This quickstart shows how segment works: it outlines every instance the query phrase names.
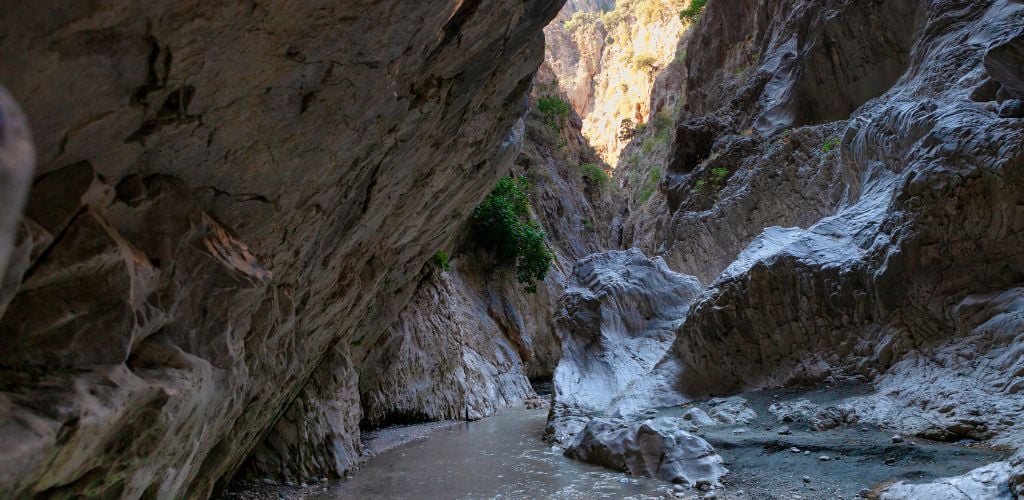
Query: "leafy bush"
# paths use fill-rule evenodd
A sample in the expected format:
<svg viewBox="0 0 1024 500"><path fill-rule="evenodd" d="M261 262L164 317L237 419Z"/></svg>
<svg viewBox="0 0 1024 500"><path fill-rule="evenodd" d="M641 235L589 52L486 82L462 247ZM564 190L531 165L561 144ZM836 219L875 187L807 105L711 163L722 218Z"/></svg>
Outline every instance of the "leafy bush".
<svg viewBox="0 0 1024 500"><path fill-rule="evenodd" d="M584 27L590 27L596 24L601 18L601 14L596 12L582 11L578 11L572 15L570 19L566 20L563 24L564 29L570 33L574 33Z"/></svg>
<svg viewBox="0 0 1024 500"><path fill-rule="evenodd" d="M568 103L557 96L553 95L546 95L538 98L537 103L537 109L541 115L543 120L554 130L559 130L565 123L569 117L570 107Z"/></svg>
<svg viewBox="0 0 1024 500"><path fill-rule="evenodd" d="M695 194L699 194L703 193L707 190L716 193L725 187L726 183L726 178L730 175L730 170L726 167L714 167L705 175L695 180L691 193Z"/></svg>
<svg viewBox="0 0 1024 500"><path fill-rule="evenodd" d="M632 65L635 70L652 72L658 69L658 63L655 56L648 54L643 54L635 57L632 61Z"/></svg>
<svg viewBox="0 0 1024 500"><path fill-rule="evenodd" d="M707 1L708 0L691 0L690 5L680 12L679 16L681 21L693 23L697 21L702 13Z"/></svg>
<svg viewBox="0 0 1024 500"><path fill-rule="evenodd" d="M646 203L657 188L657 186L661 179L662 171L660 167L655 167L649 172L643 187L640 192L639 197L640 204Z"/></svg>
<svg viewBox="0 0 1024 500"><path fill-rule="evenodd" d="M674 123L674 119L671 111L668 106L664 106L658 113L656 113L652 121L655 128L660 131L670 128Z"/></svg>
<svg viewBox="0 0 1024 500"><path fill-rule="evenodd" d="M595 163L586 163L580 166L582 173L585 180L598 186L603 188L607 183L609 179L608 175L602 167Z"/></svg>
<svg viewBox="0 0 1024 500"><path fill-rule="evenodd" d="M474 240L503 263L516 266L516 275L518 283L525 284L527 293L536 293L537 289L535 281L543 280L549 270L553 256L544 243L545 234L540 225L529 218L530 204L527 195L530 183L524 178L514 178L507 177L500 180L496 187L474 211L471 218L471 226Z"/></svg>
<svg viewBox="0 0 1024 500"><path fill-rule="evenodd" d="M449 256L447 252L443 250L440 250L434 254L431 259L431 262L444 271L447 272L450 270L449 261Z"/></svg>
<svg viewBox="0 0 1024 500"><path fill-rule="evenodd" d="M827 154L837 147L841 141L839 139L833 136L826 139L822 146L822 152Z"/></svg>

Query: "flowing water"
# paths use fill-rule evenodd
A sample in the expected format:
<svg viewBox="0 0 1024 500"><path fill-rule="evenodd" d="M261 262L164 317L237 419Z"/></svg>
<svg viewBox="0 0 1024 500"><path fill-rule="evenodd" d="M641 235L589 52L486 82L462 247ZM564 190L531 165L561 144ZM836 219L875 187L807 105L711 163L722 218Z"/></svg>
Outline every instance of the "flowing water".
<svg viewBox="0 0 1024 500"><path fill-rule="evenodd" d="M541 439L548 410L529 410L518 408L507 410L489 418L436 431L426 440L384 453L370 460L348 480L337 484L316 498L461 499L490 498L646 498L667 496L671 491L671 484L653 479L630 478L621 473L568 459Z"/></svg>

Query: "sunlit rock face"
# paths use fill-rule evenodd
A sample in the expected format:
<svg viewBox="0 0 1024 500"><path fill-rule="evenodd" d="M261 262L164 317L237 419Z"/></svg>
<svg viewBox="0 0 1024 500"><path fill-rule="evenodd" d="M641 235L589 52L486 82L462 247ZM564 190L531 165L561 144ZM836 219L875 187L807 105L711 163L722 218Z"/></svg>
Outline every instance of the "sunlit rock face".
<svg viewBox="0 0 1024 500"><path fill-rule="evenodd" d="M582 118L584 134L600 155L611 165L615 165L622 149L628 141L619 138L622 119L629 119L635 124L648 123L651 118L650 96L657 74L678 57L677 44L686 27L677 14L688 4L688 0L637 0L612 2L587 1L567 4L554 23L545 30L548 40L548 59L560 61L552 66L561 86Z"/></svg>
<svg viewBox="0 0 1024 500"><path fill-rule="evenodd" d="M707 158L692 163L682 159L674 168L679 192L666 191L677 202L666 261L685 273L704 260L710 289L694 304L658 374L671 382L661 389L691 397L857 376L873 382L878 393L846 402L859 418L939 440L980 439L1017 446L1021 443L1022 378L1024 230L1024 143L1020 118L1015 117L1018 78L1004 69L1018 64L1024 3L1001 0L976 2L940 1L919 3L711 2L688 47L691 115L682 117L677 133L686 137L706 112L714 112ZM702 207L712 215L740 213L729 207L747 205L754 216L730 219L741 238L728 238L724 258L710 256L708 246L688 236L708 219L692 189L722 164L717 158L730 158L728 173L718 199ZM837 71L824 76L815 61L830 54L832 41L844 48ZM724 61L746 61L746 76L738 77ZM716 37L721 26L733 26L739 33ZM750 37L749 47L731 46L739 37ZM723 82L728 92L711 92L713 82ZM690 145L676 138L681 154ZM766 15L776 9L788 10L786 15ZM879 47L867 40L891 40ZM814 81L819 93L805 90Z"/></svg>
<svg viewBox="0 0 1024 500"><path fill-rule="evenodd" d="M4 100L0 242L6 267L1 296L7 305L0 325L0 496L205 497L224 484L261 440L280 453L254 455L255 470L284 474L340 474L355 458L359 412L354 365L394 320L413 291L423 263L446 242L516 157L520 136L513 132L544 50L541 30L561 7L561 2L358 1L354 2L142 3L110 0L54 6L10 5L0 23L0 79L22 105L35 136L39 166L15 251L9 251L10 216L25 188L9 184L13 164L18 180L26 173L22 153L10 154L9 132L21 130Z"/></svg>

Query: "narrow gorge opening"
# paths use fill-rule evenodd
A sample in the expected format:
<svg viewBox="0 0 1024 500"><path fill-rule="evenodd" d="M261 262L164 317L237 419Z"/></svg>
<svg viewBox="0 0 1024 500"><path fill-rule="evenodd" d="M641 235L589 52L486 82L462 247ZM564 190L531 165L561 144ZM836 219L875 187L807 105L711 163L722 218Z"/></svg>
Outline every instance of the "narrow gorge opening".
<svg viewBox="0 0 1024 500"><path fill-rule="evenodd" d="M101 0L76 6L11 4L0 20L0 457L0 498L758 498L1012 499L1024 496L1024 126L1024 5L1016 0L882 2L877 0L544 0L205 3L162 5Z"/></svg>

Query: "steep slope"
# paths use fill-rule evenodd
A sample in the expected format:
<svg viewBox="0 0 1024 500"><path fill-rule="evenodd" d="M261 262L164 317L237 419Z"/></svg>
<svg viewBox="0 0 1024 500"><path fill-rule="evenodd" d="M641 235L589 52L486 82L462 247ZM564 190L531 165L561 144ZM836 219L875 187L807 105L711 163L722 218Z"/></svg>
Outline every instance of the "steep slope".
<svg viewBox="0 0 1024 500"><path fill-rule="evenodd" d="M552 67L560 85L583 120L584 134L599 154L611 165L616 165L621 150L628 140L619 139L624 123L627 129L649 122L653 114L649 102L656 75L678 57L677 43L686 27L678 14L690 0L618 0L613 2L582 2L573 10L569 4L556 21L546 28L548 59L556 62Z"/></svg>
<svg viewBox="0 0 1024 500"><path fill-rule="evenodd" d="M512 268L497 261L476 241L470 225L463 228L457 241L450 248L452 257L449 270L440 269L435 263L427 263L413 300L361 364L360 382L366 425L375 426L408 420L441 419L478 419L534 395L527 378L550 378L561 351L550 321L574 261L607 245L604 239L610 220L611 193L606 179L585 177L584 164L599 168L600 161L581 135L579 118L571 111L564 116L548 115L537 106L538 99L563 99L544 66L534 85L526 126L524 146L511 173L530 180L529 195L535 216L546 232L547 246L555 255L554 264L535 295L526 292L524 286L516 282Z"/></svg>
<svg viewBox="0 0 1024 500"><path fill-rule="evenodd" d="M459 225L513 160L521 137L514 131L532 76L542 57L541 29L561 8L561 2L426 2L189 3L155 4L113 1L10 6L0 23L0 79L22 103L36 134L40 171L26 213L31 266L8 267L4 282L21 283L0 322L0 491L3 495L204 497L229 478L282 414L299 415L294 447L334 445L341 455L329 461L298 454L295 469L315 468L337 474L347 467L356 433L347 416L360 411L351 397L352 368L342 366L364 354L352 344L373 345L414 291L419 270L436 249L453 238Z"/></svg>
<svg viewBox="0 0 1024 500"><path fill-rule="evenodd" d="M736 17L734 1L711 3L687 52L709 56L689 62L688 92L691 108L677 131L677 155L666 188L670 201L674 174L683 190L667 239L673 245L665 257L676 268L714 281L681 326L673 352L660 364L660 373L685 397L856 377L873 382L877 394L846 402L857 418L921 436L944 440L972 438L1019 446L1022 429L1014 416L1021 411L1022 281L1022 166L1020 95L1002 68L1019 64L1019 55L1006 47L1020 44L1024 7L1019 2L987 1L964 10L958 1L867 6L870 2L793 2L789 7L766 1L749 6L756 15ZM715 217L757 209L754 216L727 219L737 236L709 244L685 231L708 217L688 209L703 203ZM854 25L859 35L843 37L843 56L879 62L872 67L847 63L851 70L821 78L814 61ZM728 265L737 247L771 221L756 212L774 213L782 222L835 211L805 229L768 227ZM694 189L715 168L729 166L717 200L702 201ZM714 57L747 51L739 60L762 61L740 80ZM741 23L739 49L710 31L729 23ZM731 82L737 93L723 95L693 90L710 82ZM837 90L818 94L800 89L808 78ZM818 180L829 169L838 169L844 195L837 200L834 173ZM847 122L817 124L837 117L852 105L856 110ZM693 156L685 155L700 133L707 148ZM782 192L804 200L764 203ZM894 39L884 52L871 40ZM783 34L792 32L804 44L793 46ZM906 65L902 73L892 76L892 61ZM742 30L750 18L763 20ZM768 15L783 7L787 16ZM712 109L714 116L692 116Z"/></svg>

